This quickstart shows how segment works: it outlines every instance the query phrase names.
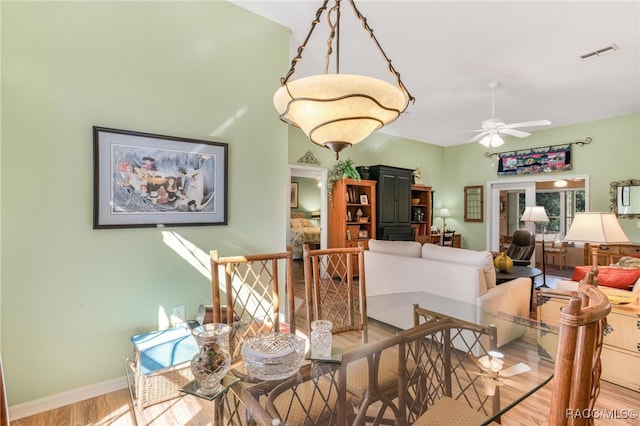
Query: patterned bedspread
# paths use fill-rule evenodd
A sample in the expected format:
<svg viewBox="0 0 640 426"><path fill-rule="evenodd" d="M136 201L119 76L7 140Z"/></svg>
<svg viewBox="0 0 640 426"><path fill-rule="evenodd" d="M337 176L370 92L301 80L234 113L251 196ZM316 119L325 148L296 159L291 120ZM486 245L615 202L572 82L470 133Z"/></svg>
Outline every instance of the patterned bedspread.
<svg viewBox="0 0 640 426"><path fill-rule="evenodd" d="M302 259L303 255L303 244L320 244L320 228L312 227L299 227L297 228L291 228L291 234L289 243L292 247L292 253L293 259Z"/></svg>

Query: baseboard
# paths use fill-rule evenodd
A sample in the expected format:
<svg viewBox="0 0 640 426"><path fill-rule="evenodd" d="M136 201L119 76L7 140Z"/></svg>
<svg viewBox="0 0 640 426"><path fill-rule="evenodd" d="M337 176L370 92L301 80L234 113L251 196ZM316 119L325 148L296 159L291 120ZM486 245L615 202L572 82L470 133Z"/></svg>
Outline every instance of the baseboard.
<svg viewBox="0 0 640 426"><path fill-rule="evenodd" d="M49 396L9 407L9 413L10 421L16 420L71 404L108 393L127 388L127 378L124 376L122 377L83 387L74 389Z"/></svg>

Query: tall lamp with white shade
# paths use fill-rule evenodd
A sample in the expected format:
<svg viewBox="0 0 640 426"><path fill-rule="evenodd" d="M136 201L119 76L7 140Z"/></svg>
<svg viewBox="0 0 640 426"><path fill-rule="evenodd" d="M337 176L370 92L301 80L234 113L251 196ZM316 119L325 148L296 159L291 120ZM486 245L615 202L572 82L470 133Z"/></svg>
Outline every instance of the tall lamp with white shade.
<svg viewBox="0 0 640 426"><path fill-rule="evenodd" d="M592 261L593 285L597 286L598 264L598 252L600 244L609 244L628 243L630 242L620 225L614 213L594 212L589 212L585 213L576 213L572 222L571 226L564 239L566 241L589 243L591 247Z"/></svg>
<svg viewBox="0 0 640 426"><path fill-rule="evenodd" d="M544 206L530 206L526 207L521 218L521 221L528 222L537 222L542 223L542 266L543 282L542 286L546 287L545 245L544 237L545 233L545 224L549 222Z"/></svg>

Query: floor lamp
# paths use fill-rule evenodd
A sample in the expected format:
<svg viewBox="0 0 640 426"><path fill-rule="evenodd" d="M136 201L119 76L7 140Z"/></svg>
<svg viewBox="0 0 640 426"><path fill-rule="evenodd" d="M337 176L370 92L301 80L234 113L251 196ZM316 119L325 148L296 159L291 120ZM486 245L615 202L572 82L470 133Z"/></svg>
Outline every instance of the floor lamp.
<svg viewBox="0 0 640 426"><path fill-rule="evenodd" d="M630 242L620 225L614 213L589 212L587 213L576 213L573 219L571 226L564 239L566 241L589 243L591 247L592 261L593 285L597 286L598 264L598 250L600 244L626 243Z"/></svg>
<svg viewBox="0 0 640 426"><path fill-rule="evenodd" d="M546 268L545 261L546 263L545 254L545 243L544 236L546 231L545 224L549 222L549 220L544 207L542 206L530 206L525 208L525 210L521 218L521 221L528 222L538 222L542 223L542 265L543 283L541 287L546 287ZM535 230L534 233L535 236Z"/></svg>

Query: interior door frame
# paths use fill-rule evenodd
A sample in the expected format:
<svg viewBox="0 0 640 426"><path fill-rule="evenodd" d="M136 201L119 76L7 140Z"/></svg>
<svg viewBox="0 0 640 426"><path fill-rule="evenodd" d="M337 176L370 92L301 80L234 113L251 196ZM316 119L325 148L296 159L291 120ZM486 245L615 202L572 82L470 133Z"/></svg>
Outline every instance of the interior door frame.
<svg viewBox="0 0 640 426"><path fill-rule="evenodd" d="M525 190L525 206L535 206L536 184L538 182L575 179L584 179L585 201L585 211L590 211L590 201L589 203L590 186L589 175L561 175L551 176L542 175L537 177L532 176L527 180L513 178L497 181L491 181L487 182L487 217L489 218L486 232L487 250L492 251L499 251L500 226L499 222L500 210L500 191ZM535 234L535 223L527 223L525 227ZM531 262L535 262L535 257L533 257Z"/></svg>
<svg viewBox="0 0 640 426"><path fill-rule="evenodd" d="M321 229L320 246L323 249L327 248L328 244L328 211L327 194L326 190L327 186L328 170L324 168L304 165L289 165L289 178L288 182L289 190L289 194L291 191L291 177L298 177L318 179L320 182L321 211L320 224ZM287 214L286 223L289 224L291 206L290 203L290 197L287 197ZM287 234L289 233L289 226L287 226ZM287 235L287 241L289 240L289 235Z"/></svg>

